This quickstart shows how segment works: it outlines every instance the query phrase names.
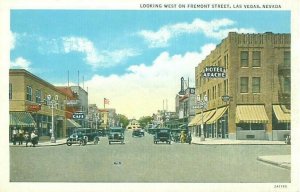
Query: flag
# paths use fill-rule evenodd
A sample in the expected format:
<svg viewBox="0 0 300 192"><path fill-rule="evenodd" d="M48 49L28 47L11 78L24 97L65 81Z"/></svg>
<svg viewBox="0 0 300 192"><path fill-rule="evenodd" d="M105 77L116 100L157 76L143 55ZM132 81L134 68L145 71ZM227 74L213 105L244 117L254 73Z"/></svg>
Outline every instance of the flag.
<svg viewBox="0 0 300 192"><path fill-rule="evenodd" d="M104 98L104 104L109 104L109 99Z"/></svg>

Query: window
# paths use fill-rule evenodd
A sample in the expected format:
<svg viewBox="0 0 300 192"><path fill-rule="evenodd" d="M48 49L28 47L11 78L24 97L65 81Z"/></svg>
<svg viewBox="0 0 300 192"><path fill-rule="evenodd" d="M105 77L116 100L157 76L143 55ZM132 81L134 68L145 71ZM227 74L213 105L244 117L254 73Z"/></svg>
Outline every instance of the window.
<svg viewBox="0 0 300 192"><path fill-rule="evenodd" d="M284 78L284 93L290 93L291 91L291 85L290 78Z"/></svg>
<svg viewBox="0 0 300 192"><path fill-rule="evenodd" d="M13 84L9 83L9 100L13 99L12 98L12 85Z"/></svg>
<svg viewBox="0 0 300 192"><path fill-rule="evenodd" d="M290 51L285 51L284 54L284 65L289 66L290 66Z"/></svg>
<svg viewBox="0 0 300 192"><path fill-rule="evenodd" d="M241 67L248 67L248 51L241 51L241 58L240 56L241 62Z"/></svg>
<svg viewBox="0 0 300 192"><path fill-rule="evenodd" d="M252 92L255 93L260 93L260 77L253 77L252 80Z"/></svg>
<svg viewBox="0 0 300 192"><path fill-rule="evenodd" d="M37 88L36 92L36 96L35 94L36 98L36 103L40 103L41 101L41 90L38 90Z"/></svg>
<svg viewBox="0 0 300 192"><path fill-rule="evenodd" d="M26 96L26 100L31 101L32 101L32 87L28 86L27 87Z"/></svg>
<svg viewBox="0 0 300 192"><path fill-rule="evenodd" d="M260 67L261 65L261 52L259 51L253 51L252 60L252 66L255 67Z"/></svg>
<svg viewBox="0 0 300 192"><path fill-rule="evenodd" d="M248 93L248 77L241 77L240 80L240 93Z"/></svg>

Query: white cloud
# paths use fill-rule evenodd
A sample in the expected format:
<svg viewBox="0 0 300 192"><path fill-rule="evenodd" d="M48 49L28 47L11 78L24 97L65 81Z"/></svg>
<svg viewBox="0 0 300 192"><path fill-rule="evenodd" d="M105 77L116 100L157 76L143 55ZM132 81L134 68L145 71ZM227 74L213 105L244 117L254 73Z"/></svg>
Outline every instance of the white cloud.
<svg viewBox="0 0 300 192"><path fill-rule="evenodd" d="M138 118L145 115L150 115L160 109L162 109L163 104L163 100L168 100L168 109L175 112L175 97L180 88L180 79L183 75L185 79L189 77L191 86L194 86L193 80L194 78L194 68L199 63L215 48L215 45L210 44L203 47L200 52L188 52L183 55L171 55L167 52L163 52L153 61L151 65L142 64L130 66L127 73L121 76L113 75L107 77L96 75L90 80L84 83L89 87L89 103L95 103L99 108L103 107L103 98L105 97L110 99L110 105L106 107L116 108L118 114L119 113L124 114L131 118Z"/></svg>
<svg viewBox="0 0 300 192"><path fill-rule="evenodd" d="M76 52L80 52L85 54L85 61L90 65L95 68L106 67L113 66L120 63L129 57L135 56L140 54L139 52L133 49L121 49L110 51L106 50L102 50L100 51L95 47L93 42L86 38L82 37L64 37L62 38L63 42L63 50L65 53Z"/></svg>
<svg viewBox="0 0 300 192"><path fill-rule="evenodd" d="M253 29L249 28L250 29L244 28L229 28L236 23L229 19L223 18L225 19L218 19L210 21L205 21L200 19L196 19L191 23L178 23L171 25L167 25L162 27L157 31L143 30L137 33L142 36L151 48L160 47L166 47L169 45L169 41L173 38L177 36L189 33L203 33L207 37L215 38L217 39L221 39L225 38L228 34L228 32L234 32L253 33L257 32Z"/></svg>
<svg viewBox="0 0 300 192"><path fill-rule="evenodd" d="M10 37L9 35L10 39L10 50L13 50L15 48L16 42L16 38L17 34L11 31L10 32Z"/></svg>
<svg viewBox="0 0 300 192"><path fill-rule="evenodd" d="M14 60L16 61L11 61L10 66L10 68L19 68L23 69L30 70L30 68L31 62L27 60L22 57L19 57Z"/></svg>

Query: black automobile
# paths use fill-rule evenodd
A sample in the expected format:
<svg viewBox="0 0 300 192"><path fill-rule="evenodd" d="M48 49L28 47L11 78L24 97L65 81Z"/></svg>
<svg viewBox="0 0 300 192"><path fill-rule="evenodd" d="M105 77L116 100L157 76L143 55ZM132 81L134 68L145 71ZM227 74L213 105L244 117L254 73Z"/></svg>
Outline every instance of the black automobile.
<svg viewBox="0 0 300 192"><path fill-rule="evenodd" d="M81 132L77 132L72 134L67 138L66 144L69 146L71 146L73 144L78 144L83 146L87 144L87 140L88 140L86 136L84 136Z"/></svg>
<svg viewBox="0 0 300 192"><path fill-rule="evenodd" d="M180 136L181 130L179 129L171 129L171 140L174 142L180 142Z"/></svg>
<svg viewBox="0 0 300 192"><path fill-rule="evenodd" d="M125 140L124 133L124 129L121 127L111 127L110 129L109 127L108 136L109 144L111 144L113 142L118 142L122 144L124 144L124 138Z"/></svg>
<svg viewBox="0 0 300 192"><path fill-rule="evenodd" d="M138 128L137 129L133 129L132 133L132 137L143 137L144 135L144 131L142 129Z"/></svg>
<svg viewBox="0 0 300 192"><path fill-rule="evenodd" d="M87 140L87 142L93 142L94 144L98 144L100 140L100 131L98 129L88 128L79 128L75 130L74 133L81 133Z"/></svg>
<svg viewBox="0 0 300 192"><path fill-rule="evenodd" d="M169 144L171 144L171 130L168 128L158 128L155 133L154 136L154 144L157 144L159 142L165 142Z"/></svg>

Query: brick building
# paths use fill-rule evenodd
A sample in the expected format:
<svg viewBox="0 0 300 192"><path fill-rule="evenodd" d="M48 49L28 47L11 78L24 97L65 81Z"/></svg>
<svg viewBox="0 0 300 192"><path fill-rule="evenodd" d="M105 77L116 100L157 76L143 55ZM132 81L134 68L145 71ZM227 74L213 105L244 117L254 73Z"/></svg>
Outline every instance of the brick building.
<svg viewBox="0 0 300 192"><path fill-rule="evenodd" d="M196 109L196 115L190 124L192 130L195 135L200 135L201 129L199 128L203 119L205 137L219 138L240 139L279 140L283 140L286 136L290 134L290 112L291 82L290 71L291 67L290 54L291 38L290 34L276 34L269 32L258 34L239 34L231 31L228 36L195 68L196 94L202 100L206 94L208 101L207 106L203 113L203 117L200 109ZM208 66L215 66L223 68L226 74L225 78L216 74L215 78L208 78L203 75Z"/></svg>
<svg viewBox="0 0 300 192"><path fill-rule="evenodd" d="M52 123L52 111L51 107L46 105L47 96L51 94L51 98L57 102L53 110L55 136L58 138L65 137L66 135L66 129L65 106L64 102L67 96L53 85L27 71L23 69L10 69L9 74L9 103L10 125L10 135L13 128L22 129L30 131L37 128L40 136L50 137L51 133Z"/></svg>

